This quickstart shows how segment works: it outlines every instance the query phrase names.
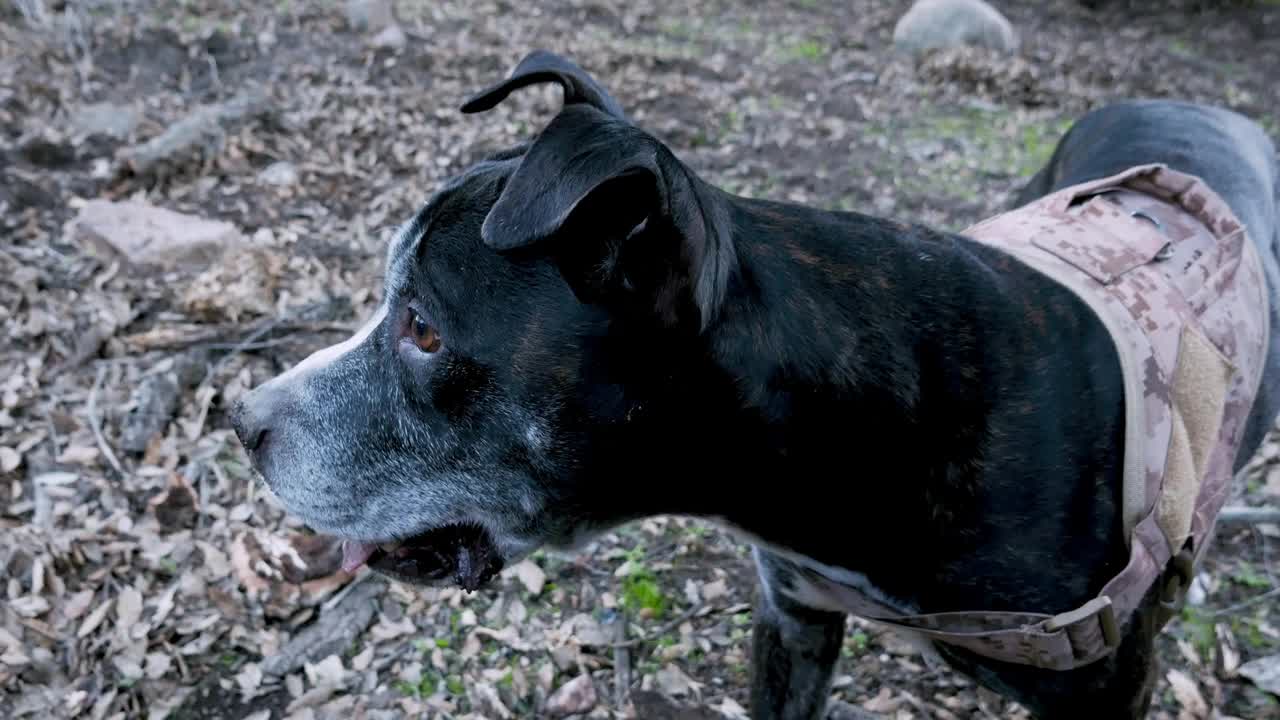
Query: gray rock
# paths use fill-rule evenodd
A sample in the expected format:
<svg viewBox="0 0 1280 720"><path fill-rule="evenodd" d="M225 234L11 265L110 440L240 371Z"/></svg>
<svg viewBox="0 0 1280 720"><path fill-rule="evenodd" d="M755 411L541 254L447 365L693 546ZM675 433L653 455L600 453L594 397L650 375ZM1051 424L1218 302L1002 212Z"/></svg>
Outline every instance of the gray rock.
<svg viewBox="0 0 1280 720"><path fill-rule="evenodd" d="M1257 658L1239 667L1239 674L1249 680L1258 687L1274 695L1280 696L1280 654Z"/></svg>
<svg viewBox="0 0 1280 720"><path fill-rule="evenodd" d="M1007 19L997 10L982 0L917 0L896 24L893 38L895 46L912 53L919 53L933 49L971 45L1007 52L1015 50L1019 43L1018 35Z"/></svg>
<svg viewBox="0 0 1280 720"><path fill-rule="evenodd" d="M264 183L279 186L288 186L296 184L300 178L297 168L291 163L284 161L280 161L271 164L259 173L259 180Z"/></svg>
<svg viewBox="0 0 1280 720"><path fill-rule="evenodd" d="M71 126L74 133L84 136L103 135L123 140L129 138L140 123L140 115L135 108L107 103L98 103L81 107L72 117Z"/></svg>
<svg viewBox="0 0 1280 720"><path fill-rule="evenodd" d="M92 253L109 260L121 259L134 269L153 267L165 270L202 268L213 262L229 245L245 241L242 233L231 223L206 219L176 212L139 201L124 201L118 202L96 199L83 204L77 216L68 223L67 237Z"/></svg>
<svg viewBox="0 0 1280 720"><path fill-rule="evenodd" d="M352 29L362 32L376 33L396 23L393 4L390 0L349 0L346 4L346 11L348 22Z"/></svg>

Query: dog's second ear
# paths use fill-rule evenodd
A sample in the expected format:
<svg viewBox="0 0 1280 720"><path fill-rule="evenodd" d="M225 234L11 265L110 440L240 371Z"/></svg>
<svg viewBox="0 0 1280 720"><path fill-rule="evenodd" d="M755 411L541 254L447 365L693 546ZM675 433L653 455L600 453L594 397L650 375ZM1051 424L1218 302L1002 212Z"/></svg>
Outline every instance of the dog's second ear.
<svg viewBox="0 0 1280 720"><path fill-rule="evenodd" d="M620 104L583 69L568 59L544 50L537 50L524 57L507 78L479 92L461 106L462 113L475 113L491 109L503 100L514 90L537 83L556 82L563 88L565 105L584 103L618 119L626 119Z"/></svg>
<svg viewBox="0 0 1280 720"><path fill-rule="evenodd" d="M655 318L663 325L700 330L709 325L723 299L735 262L725 207L718 191L701 181L658 140L625 121L587 105L577 104L564 108L533 142L487 215L480 232L486 245L502 252L535 246L551 255L579 299Z"/></svg>

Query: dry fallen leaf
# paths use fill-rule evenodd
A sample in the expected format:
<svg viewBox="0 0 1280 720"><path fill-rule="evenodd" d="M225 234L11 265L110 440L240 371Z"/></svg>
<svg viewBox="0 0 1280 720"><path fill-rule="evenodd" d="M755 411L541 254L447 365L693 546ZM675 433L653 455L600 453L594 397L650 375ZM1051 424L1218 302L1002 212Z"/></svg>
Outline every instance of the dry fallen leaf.
<svg viewBox="0 0 1280 720"><path fill-rule="evenodd" d="M704 583L701 588L701 595L706 602L712 602L728 593L728 589L725 580L720 579L715 581Z"/></svg>
<svg viewBox="0 0 1280 720"><path fill-rule="evenodd" d="M144 675L144 670L142 666L132 659L121 655L117 655L111 659L115 666L126 679L135 680L141 679Z"/></svg>
<svg viewBox="0 0 1280 720"><path fill-rule="evenodd" d="M745 708L744 708L732 698L726 696L716 708L720 713L730 720L749 720L749 716Z"/></svg>
<svg viewBox="0 0 1280 720"><path fill-rule="evenodd" d="M1258 687L1276 696L1280 696L1280 653L1252 660L1240 666L1239 675L1249 680Z"/></svg>
<svg viewBox="0 0 1280 720"><path fill-rule="evenodd" d="M1219 671L1222 678L1229 679L1236 676L1241 660L1235 637L1226 623L1217 623L1214 628L1218 640L1219 658Z"/></svg>
<svg viewBox="0 0 1280 720"><path fill-rule="evenodd" d="M611 636L605 632L597 619L589 613L578 613L567 620L561 627L561 632L564 636L574 638L580 645L597 647L607 645L611 640Z"/></svg>
<svg viewBox="0 0 1280 720"><path fill-rule="evenodd" d="M144 670L147 678L153 680L163 677L169 670L172 664L172 659L169 655L159 652L147 653Z"/></svg>
<svg viewBox="0 0 1280 720"><path fill-rule="evenodd" d="M550 717L560 717L585 713L594 708L598 701L595 687L589 674L581 674L567 682L558 689L547 699L545 710Z"/></svg>
<svg viewBox="0 0 1280 720"><path fill-rule="evenodd" d="M338 688L344 685L347 672L343 666L341 659L336 655L330 655L315 664L308 663L304 665L304 672L309 683L313 686L326 686L332 688Z"/></svg>
<svg viewBox="0 0 1280 720"><path fill-rule="evenodd" d="M35 618L40 616L49 610L51 606L48 600L41 596L35 595L29 595L8 601L8 607L21 617L28 618Z"/></svg>
<svg viewBox="0 0 1280 720"><path fill-rule="evenodd" d="M121 590L117 597L116 608L116 624L119 631L122 635L127 635L136 623L140 620L143 609L143 601L142 594L130 585Z"/></svg>
<svg viewBox="0 0 1280 720"><path fill-rule="evenodd" d="M342 552L342 542L334 537L312 534L295 534L289 539L293 549L302 561L304 567L299 567L293 563L282 563L281 571L286 581L293 583L300 583L331 575L341 570Z"/></svg>
<svg viewBox="0 0 1280 720"><path fill-rule="evenodd" d="M515 566L514 571L520 581L528 592L532 595L536 596L540 594L544 586L546 578L543 570L536 564L530 560L526 559Z"/></svg>
<svg viewBox="0 0 1280 720"><path fill-rule="evenodd" d="M374 646L371 644L365 647L361 652L352 658L352 667L355 671L362 672L368 669L374 655Z"/></svg>
<svg viewBox="0 0 1280 720"><path fill-rule="evenodd" d="M1200 720L1208 717L1209 708L1201 693L1197 683L1185 673L1177 669L1170 669L1166 676L1176 699L1181 707L1183 716Z"/></svg>
<svg viewBox="0 0 1280 720"><path fill-rule="evenodd" d="M1262 489L1263 494L1275 497L1280 497L1280 464L1272 466L1268 471L1266 482Z"/></svg>
<svg viewBox="0 0 1280 720"><path fill-rule="evenodd" d="M492 638L507 645L518 652L529 652L531 648L528 644L524 642L520 639L519 634L515 628L511 626L507 626L498 631L483 627L477 627L472 632L473 634Z"/></svg>
<svg viewBox="0 0 1280 720"><path fill-rule="evenodd" d="M168 484L163 491L148 501L148 505L162 529L172 531L193 528L196 522L198 501L196 493L186 478L178 473L171 473Z"/></svg>
<svg viewBox="0 0 1280 720"><path fill-rule="evenodd" d="M86 465L92 465L98 460L99 454L98 448L90 445L73 445L66 448L56 460L60 463Z"/></svg>
<svg viewBox="0 0 1280 720"><path fill-rule="evenodd" d="M700 698L702 684L695 681L683 672L680 668L673 664L667 664L658 671L654 678L656 686L663 694L674 697L691 696L695 698Z"/></svg>
<svg viewBox="0 0 1280 720"><path fill-rule="evenodd" d="M73 621L77 619L87 611L94 597L94 590L83 590L78 592L70 594L65 600L62 606L62 613L64 618L68 621Z"/></svg>
<svg viewBox="0 0 1280 720"><path fill-rule="evenodd" d="M884 714L891 713L901 707L904 701L902 698L894 698L891 690L886 687L882 687L876 696L863 702L860 706L864 709L871 712Z"/></svg>
<svg viewBox="0 0 1280 720"><path fill-rule="evenodd" d="M115 603L115 598L111 598L107 600L90 614L81 625L77 633L77 637L83 639L93 632L102 622Z"/></svg>
<svg viewBox="0 0 1280 720"><path fill-rule="evenodd" d="M473 682L467 689L473 705L483 712L483 718L497 718L501 720L509 720L514 717L510 710L506 707L494 686L487 682Z"/></svg>

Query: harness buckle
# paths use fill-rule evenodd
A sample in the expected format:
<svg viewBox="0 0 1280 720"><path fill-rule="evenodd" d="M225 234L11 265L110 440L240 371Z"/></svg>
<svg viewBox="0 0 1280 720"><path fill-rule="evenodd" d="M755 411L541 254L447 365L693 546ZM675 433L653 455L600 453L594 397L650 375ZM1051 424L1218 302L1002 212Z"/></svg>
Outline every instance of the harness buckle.
<svg viewBox="0 0 1280 720"><path fill-rule="evenodd" d="M1075 610L1056 615L1045 621L1043 626L1044 630L1051 633L1074 625L1090 617L1096 616L1105 646L1109 650L1113 650L1120 644L1121 638L1111 598L1105 595L1101 595L1091 600Z"/></svg>

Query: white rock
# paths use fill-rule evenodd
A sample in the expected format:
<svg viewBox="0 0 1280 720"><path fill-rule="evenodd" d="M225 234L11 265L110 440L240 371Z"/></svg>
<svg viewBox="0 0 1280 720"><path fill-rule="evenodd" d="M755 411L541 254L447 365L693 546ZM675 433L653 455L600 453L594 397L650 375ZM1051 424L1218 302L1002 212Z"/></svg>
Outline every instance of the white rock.
<svg viewBox="0 0 1280 720"><path fill-rule="evenodd" d="M385 28L370 39L370 43L374 48L396 50L404 47L407 42L407 36L401 27L396 23Z"/></svg>
<svg viewBox="0 0 1280 720"><path fill-rule="evenodd" d="M585 713L594 708L598 700L596 690L590 676L586 674L582 674L567 682L554 692L547 700L545 709L548 716L557 717Z"/></svg>
<svg viewBox="0 0 1280 720"><path fill-rule="evenodd" d="M267 184L279 186L287 186L296 184L300 178L297 168L291 163L284 161L280 161L271 164L262 170L258 176L259 180Z"/></svg>
<svg viewBox="0 0 1280 720"><path fill-rule="evenodd" d="M92 200L87 201L67 226L67 236L70 241L110 259L119 258L136 267L153 266L165 269L205 267L220 255L227 246L244 241L242 233L231 223L211 220L175 212L140 201L122 201Z"/></svg>
<svg viewBox="0 0 1280 720"><path fill-rule="evenodd" d="M895 27L893 39L895 46L913 53L939 48L974 45L1010 53L1019 46L1019 38L1009 21L997 10L982 0L917 0L901 18Z"/></svg>

